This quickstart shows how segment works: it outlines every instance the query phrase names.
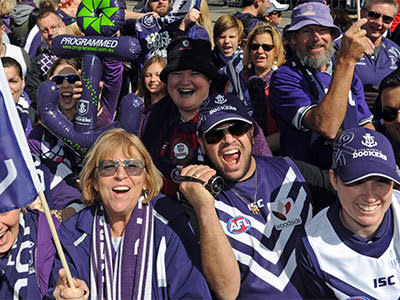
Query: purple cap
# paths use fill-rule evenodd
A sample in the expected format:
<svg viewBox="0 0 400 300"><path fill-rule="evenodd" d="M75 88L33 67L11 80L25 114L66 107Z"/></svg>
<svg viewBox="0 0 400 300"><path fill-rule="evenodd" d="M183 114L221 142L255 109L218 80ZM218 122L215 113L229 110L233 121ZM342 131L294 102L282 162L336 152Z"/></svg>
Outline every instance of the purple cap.
<svg viewBox="0 0 400 300"><path fill-rule="evenodd" d="M379 132L364 128L359 127L346 130L341 134L334 147L332 169L336 170L336 173L345 184L349 184L372 176L377 176L387 178L399 184L400 184L399 170L397 166L392 146L388 139Z"/></svg>
<svg viewBox="0 0 400 300"><path fill-rule="evenodd" d="M199 114L198 127L198 131L205 133L207 132L216 126L224 122L237 120L245 122L249 124L253 124L253 121L248 112L248 107L236 96L232 94L218 94L208 97L202 104L200 108Z"/></svg>
<svg viewBox="0 0 400 300"><path fill-rule="evenodd" d="M304 27L310 25L317 25L332 28L332 34L334 39L338 37L341 32L339 27L334 24L333 19L330 13L330 8L326 5L322 3L318 2L306 2L295 7L292 12L291 19L291 25L285 30L285 34L299 30Z"/></svg>

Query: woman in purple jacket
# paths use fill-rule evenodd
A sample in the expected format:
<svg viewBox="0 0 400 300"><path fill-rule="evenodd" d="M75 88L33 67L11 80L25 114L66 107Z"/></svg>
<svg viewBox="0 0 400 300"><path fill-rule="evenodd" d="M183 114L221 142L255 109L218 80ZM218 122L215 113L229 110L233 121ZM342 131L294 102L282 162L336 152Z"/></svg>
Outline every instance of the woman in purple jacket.
<svg viewBox="0 0 400 300"><path fill-rule="evenodd" d="M155 208L159 202L169 201L167 198L160 199L159 193L162 183L161 174L154 165L148 152L139 138L121 129L112 129L102 135L88 153L86 163L81 174L81 184L86 208L62 224L59 234L68 262L73 277L78 278L76 287L71 289L66 282L64 270L60 270L60 263L57 258L52 273L48 296L58 299L72 298L81 299L133 299L210 299L209 291L205 280L198 267L199 247L187 226L187 221L176 227L183 215L176 215L177 204L163 211Z"/></svg>

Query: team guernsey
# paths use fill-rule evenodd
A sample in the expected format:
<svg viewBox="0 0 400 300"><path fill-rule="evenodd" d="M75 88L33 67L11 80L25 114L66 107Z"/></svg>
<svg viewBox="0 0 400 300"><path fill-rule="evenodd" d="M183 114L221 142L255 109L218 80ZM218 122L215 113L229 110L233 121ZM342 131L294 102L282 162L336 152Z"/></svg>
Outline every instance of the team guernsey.
<svg viewBox="0 0 400 300"><path fill-rule="evenodd" d="M400 233L399 229L400 211L400 193L394 189L391 208L386 212L383 220L374 237L369 239L361 237L351 232L344 227L339 219L340 204L338 202L320 212L306 227L306 236L299 241L298 254L299 269L306 284L307 296L312 298L363 299L398 299L400 292L400 245L399 241Z"/></svg>
<svg viewBox="0 0 400 300"><path fill-rule="evenodd" d="M220 221L231 244L240 268L241 276L241 287L238 299L266 299L266 295L272 299L303 299L296 287L301 282L296 269L295 250L296 238L304 233L304 226L312 218L312 208L308 189L301 174L293 162L286 158L273 158L256 156L257 172L248 180L231 185L228 183L224 189L216 199L215 205ZM261 211L257 214L252 214L248 205L257 205Z"/></svg>

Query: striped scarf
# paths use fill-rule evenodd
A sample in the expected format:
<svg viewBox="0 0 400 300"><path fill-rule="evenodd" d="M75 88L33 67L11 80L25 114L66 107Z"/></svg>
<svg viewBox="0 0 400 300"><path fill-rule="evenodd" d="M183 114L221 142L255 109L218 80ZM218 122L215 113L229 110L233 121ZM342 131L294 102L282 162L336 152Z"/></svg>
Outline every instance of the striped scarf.
<svg viewBox="0 0 400 300"><path fill-rule="evenodd" d="M113 248L110 227L107 220L104 209L102 204L97 208L93 225L91 254L90 259L90 273L91 295L91 300L100 299L112 300L133 299L151 299L151 289L153 261L153 213L151 204L143 204L143 195L134 209L123 234L118 250L115 252Z"/></svg>

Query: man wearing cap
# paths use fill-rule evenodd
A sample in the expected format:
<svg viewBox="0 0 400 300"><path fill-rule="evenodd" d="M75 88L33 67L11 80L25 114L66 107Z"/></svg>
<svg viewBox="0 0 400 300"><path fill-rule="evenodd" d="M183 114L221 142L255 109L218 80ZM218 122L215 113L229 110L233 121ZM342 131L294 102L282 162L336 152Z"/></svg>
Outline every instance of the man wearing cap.
<svg viewBox="0 0 400 300"><path fill-rule="evenodd" d="M400 184L400 179L391 144L381 133L364 128L353 128L343 132L334 148L332 168L330 174L332 184L337 191L339 201L317 214L305 228L306 236L299 240L296 254L306 293L306 298L321 299L394 299L400 295L400 285L398 272L400 261L400 235L399 231L400 193L393 189L394 184Z"/></svg>
<svg viewBox="0 0 400 300"><path fill-rule="evenodd" d="M243 24L244 28L244 32L246 37L251 31L258 23L265 23L264 15L270 6L270 0L243 0L243 8L239 11L234 14L233 15L241 20Z"/></svg>
<svg viewBox="0 0 400 300"><path fill-rule="evenodd" d="M367 0L363 2L363 7L361 10L361 17L365 18L369 21L361 27L366 31L366 35L373 43L373 50L369 53L365 53L356 64L356 73L364 84L365 98L371 110L374 106L378 95L378 88L382 79L398 68L400 60L400 47L393 41L385 37L384 34L387 33L398 10L398 4L396 0ZM340 47L341 39L336 42Z"/></svg>
<svg viewBox="0 0 400 300"><path fill-rule="evenodd" d="M204 165L190 165L182 169L180 190L192 205L197 216L200 232L200 242L203 271L212 290L222 299L302 299L301 292L297 287L301 281L296 270L295 253L296 238L304 234L304 225L311 220L312 208L309 190L303 177L293 161L287 158L269 157L252 155L255 128L254 122L247 112L246 108L239 98L231 94L219 95L208 98L202 105L199 113L198 130L198 141L202 151L214 169ZM221 192L213 198L206 183L211 183L216 173L224 178L225 183Z"/></svg>
<svg viewBox="0 0 400 300"><path fill-rule="evenodd" d="M197 115L201 104L209 95L211 82L219 75L211 60L211 44L205 40L182 37L172 41L168 48L168 63L161 73L159 78L167 85L168 95L152 106L149 113L144 120L141 138L151 155L153 160L164 176L164 183L163 192L172 197L177 198L178 183L177 179L183 167L203 160L203 156L198 146L196 137ZM264 138L260 131L260 142L264 143L259 150L264 153L270 153Z"/></svg>
<svg viewBox="0 0 400 300"><path fill-rule="evenodd" d="M370 40L366 36L366 31L359 28L368 21L362 19L353 24L343 37L342 45L335 58L335 66L333 62L333 39L339 36L340 30L334 23L329 11L329 7L319 2L308 2L294 8L291 19L291 24L284 33L294 51L294 57L279 68L272 76L270 88L270 102L272 111L278 123L281 134L281 154L309 162L325 169L329 169L332 149L331 143L338 135L340 130L360 126L374 128L371 122L372 117L364 98L362 82L354 73L355 64L362 56Z"/></svg>
<svg viewBox="0 0 400 300"><path fill-rule="evenodd" d="M279 31L280 31L279 26L281 24L282 18L282 12L288 9L290 5L286 4L282 4L275 0L270 0L270 7L266 12L265 17L264 15L265 20L273 26Z"/></svg>

